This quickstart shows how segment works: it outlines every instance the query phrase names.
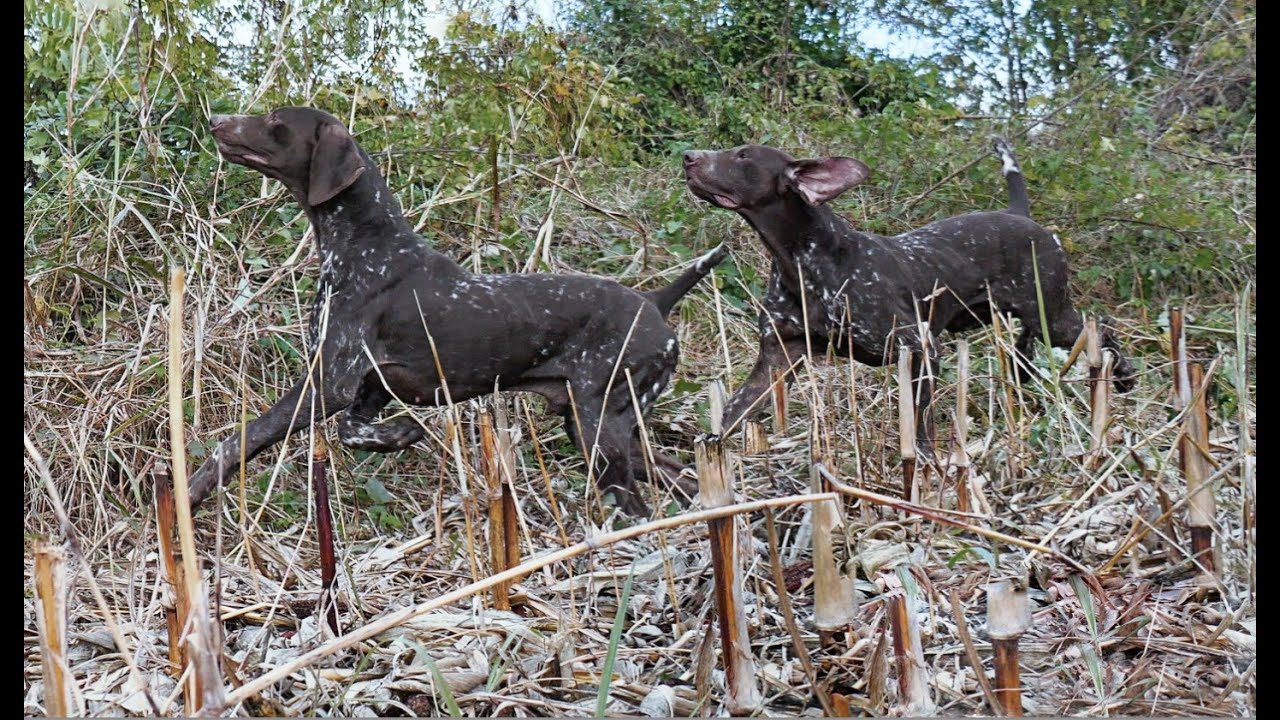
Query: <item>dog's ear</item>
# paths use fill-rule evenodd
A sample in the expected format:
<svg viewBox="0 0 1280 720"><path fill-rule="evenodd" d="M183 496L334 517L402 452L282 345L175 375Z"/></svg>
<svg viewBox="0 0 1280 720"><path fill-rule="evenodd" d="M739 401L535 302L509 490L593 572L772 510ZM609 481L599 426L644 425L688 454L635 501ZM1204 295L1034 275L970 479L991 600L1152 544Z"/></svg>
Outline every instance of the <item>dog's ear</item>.
<svg viewBox="0 0 1280 720"><path fill-rule="evenodd" d="M308 203L314 207L329 200L353 184L365 172L366 167L353 139L343 126L327 122L318 131L318 136L312 152L308 188Z"/></svg>
<svg viewBox="0 0 1280 720"><path fill-rule="evenodd" d="M824 158L799 160L789 163L784 172L787 187L797 191L811 205L820 205L837 197L849 189L865 181L870 175L870 169L862 162L853 158L836 156Z"/></svg>

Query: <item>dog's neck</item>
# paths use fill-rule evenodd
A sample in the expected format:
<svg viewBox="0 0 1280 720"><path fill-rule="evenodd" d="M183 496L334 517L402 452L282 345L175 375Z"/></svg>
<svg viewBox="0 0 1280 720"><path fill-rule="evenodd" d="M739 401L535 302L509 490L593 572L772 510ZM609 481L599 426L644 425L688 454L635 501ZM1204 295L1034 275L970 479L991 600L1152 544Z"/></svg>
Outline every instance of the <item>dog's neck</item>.
<svg viewBox="0 0 1280 720"><path fill-rule="evenodd" d="M360 245L360 250L373 249L370 243L377 239L400 238L399 230L406 230L403 239L407 242L417 242L398 202L387 185L377 166L361 148L360 153L366 169L354 183L327 201L317 206L308 205L301 194L295 192L314 227L320 252L351 252L355 244Z"/></svg>
<svg viewBox="0 0 1280 720"><path fill-rule="evenodd" d="M295 192L315 231L318 254L321 260L322 280L340 285L367 275L383 276L407 255L428 254L446 258L427 246L414 231L378 168L364 150L359 150L366 169L355 182L328 201L314 207L305 202L305 193Z"/></svg>
<svg viewBox="0 0 1280 720"><path fill-rule="evenodd" d="M826 268L814 264L839 252L850 252L856 250L856 233L852 233L846 221L825 205L812 206L789 192L776 202L760 208L743 208L739 212L761 237L787 290L798 295L800 291L800 272L810 278L825 274Z"/></svg>

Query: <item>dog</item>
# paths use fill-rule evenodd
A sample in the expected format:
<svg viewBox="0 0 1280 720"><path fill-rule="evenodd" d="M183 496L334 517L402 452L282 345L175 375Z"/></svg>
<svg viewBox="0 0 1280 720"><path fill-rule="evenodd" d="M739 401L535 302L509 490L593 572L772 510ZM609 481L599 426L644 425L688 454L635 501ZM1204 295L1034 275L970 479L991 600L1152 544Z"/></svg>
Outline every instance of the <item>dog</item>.
<svg viewBox="0 0 1280 720"><path fill-rule="evenodd" d="M342 444L367 451L392 452L409 447L425 435L422 426L409 416L378 422L378 414L393 398L412 405L431 406L468 399L499 390L539 393L564 420L571 440L585 455L601 488L611 490L622 509L638 516L649 512L637 483L645 474L633 393L643 417L666 387L679 359L678 339L665 320L674 305L727 255L722 246L701 257L669 286L645 294L605 279L582 275L524 274L475 275L427 245L412 229L375 164L336 117L312 108L289 107L261 116L213 116L210 128L222 157L281 181L301 206L314 228L321 270L308 330L308 367L313 369L245 429L223 440L191 478L193 508L239 470L240 465L313 420L341 413L337 431ZM654 460L658 470L687 491L682 463L659 454Z"/></svg>
<svg viewBox="0 0 1280 720"><path fill-rule="evenodd" d="M687 187L697 198L740 215L757 231L773 262L759 318L760 348L754 367L726 406L724 418L726 428L759 414L775 372L786 372L790 382L795 362L811 348L832 348L835 353L875 367L894 363L899 345L909 349L916 388L917 439L922 453L931 454L932 377L938 368L936 336L943 331L964 331L990 323L993 310L1014 315L1023 325L1015 346L1025 361L1033 356L1035 342L1047 329L1050 342L1056 347L1072 347L1082 329L1082 317L1070 301L1068 260L1057 236L1031 219L1025 180L1008 142L996 137L992 145L1001 162L1011 200L1007 210L958 215L891 238L858 231L825 204L868 179L871 170L860 160L841 156L798 160L775 148L750 144L723 151L687 151L682 155ZM1133 388L1135 372L1121 352L1110 318L1102 319L1103 346L1115 353L1114 384L1123 393ZM1044 327L1038 293L1043 297Z"/></svg>

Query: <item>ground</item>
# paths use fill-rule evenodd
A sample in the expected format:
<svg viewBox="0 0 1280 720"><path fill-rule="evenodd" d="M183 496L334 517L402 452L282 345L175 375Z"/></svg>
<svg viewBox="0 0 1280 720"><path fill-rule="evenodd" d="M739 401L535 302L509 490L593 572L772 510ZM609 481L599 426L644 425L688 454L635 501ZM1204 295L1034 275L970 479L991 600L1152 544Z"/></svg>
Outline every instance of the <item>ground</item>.
<svg viewBox="0 0 1280 720"><path fill-rule="evenodd" d="M855 620L822 643L813 622L812 522L803 506L777 511L777 544L771 544L763 513L741 517L744 602L762 696L761 715L820 714L814 686L865 714L894 713L900 702L882 595L903 585L914 599L932 697L942 715L993 714L956 628L965 623L988 674L992 655L985 629L986 582L1027 573L1034 621L1020 643L1026 714L1231 716L1256 714L1255 540L1250 519L1253 420L1248 390L1237 408L1210 408L1220 574L1210 577L1190 564L1170 381L1161 321L1124 306L1114 310L1143 373L1135 393L1112 398L1108 448L1090 455L1088 384L1081 366L1055 381L1064 353L1041 359L1042 376L1013 387L999 371L998 350L1012 345L989 330L972 333L968 412L975 508L958 521L1052 547L1059 555L1032 553L895 509L846 499L834 552L857 582ZM279 682L236 712L250 714L593 715L604 667L613 655L608 714L719 714L723 700L706 525L688 524L599 549L527 576L515 588L515 612L493 611L488 593L426 614ZM167 455L163 308L156 306L75 350L28 328L25 421L70 517L83 562L72 552L68 667L79 686L78 707L90 714L147 714L148 706L102 616L109 612L160 711L174 713L182 698L168 672L165 603L150 482ZM391 457L336 449L330 473L338 531L340 624L345 631L487 576L490 558L473 405L460 406L462 463L451 460L443 410L414 411L433 432L419 447ZM226 635L223 668L229 690L325 641L332 633L312 612L320 586L315 520L307 484L307 433L253 462L246 488L228 487L218 508L196 516L196 538ZM811 443L818 437L828 467L852 485L892 495L901 491L895 377L891 371L819 359L791 391L787 426L771 428L771 451L747 457L731 435L737 491L747 499L778 498L809 491ZM192 278L187 335L212 347L183 373L202 385L201 408L187 402L188 437L197 451L232 428L244 396L252 412L289 380L287 346L301 338L300 313L273 327L212 290L218 280ZM586 484L583 461L534 399L508 397L518 466L514 483L524 561L636 520L616 514ZM675 385L653 411L650 441L691 463L693 438L708 429L709 396L719 378L732 389L753 358L754 322L704 283L675 314L684 353ZM942 472L924 477L923 504L955 508L950 452L956 398L955 341L947 341L936 404ZM24 709L30 715L43 707L31 552L24 554ZM25 484L28 534L57 534L43 479ZM1193 348L1208 363L1237 340L1228 328ZM737 229L734 262L761 265L759 250ZM627 575L635 572L619 639L610 639ZM1234 388L1240 364L1209 366L1214 382ZM814 664L812 678L794 653L792 621ZM272 276L287 284L308 273L305 252L299 266ZM106 604L100 609L85 576L93 576ZM773 582L772 556L783 568L784 588ZM1252 315L1238 329L1252 345ZM792 617L781 610L780 591L791 597ZM659 253L651 269L677 262Z"/></svg>

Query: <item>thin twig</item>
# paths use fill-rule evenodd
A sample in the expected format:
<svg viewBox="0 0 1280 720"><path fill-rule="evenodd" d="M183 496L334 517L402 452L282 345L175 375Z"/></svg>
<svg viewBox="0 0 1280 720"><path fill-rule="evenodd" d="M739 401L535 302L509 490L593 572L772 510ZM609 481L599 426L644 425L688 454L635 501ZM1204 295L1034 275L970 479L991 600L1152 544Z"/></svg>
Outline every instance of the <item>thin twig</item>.
<svg viewBox="0 0 1280 720"><path fill-rule="evenodd" d="M651 533L725 517L762 510L837 499L834 493L799 495L742 503L667 518L600 535L530 560L514 568L471 583L436 598L399 611L352 631L308 652L244 685L228 694L221 710L231 708L275 683L323 658L381 634L427 612L449 605L486 590L500 583L515 581L545 567L590 552Z"/></svg>

